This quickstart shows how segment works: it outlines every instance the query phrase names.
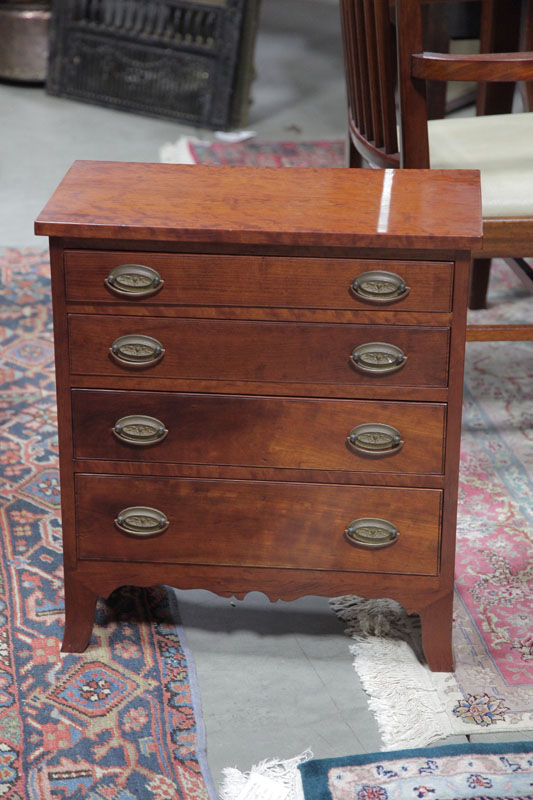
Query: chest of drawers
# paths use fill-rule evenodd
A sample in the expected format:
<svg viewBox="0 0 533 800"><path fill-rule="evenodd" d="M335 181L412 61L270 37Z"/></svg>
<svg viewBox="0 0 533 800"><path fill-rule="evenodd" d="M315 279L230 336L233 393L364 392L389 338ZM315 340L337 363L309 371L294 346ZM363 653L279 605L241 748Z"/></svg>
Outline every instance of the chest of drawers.
<svg viewBox="0 0 533 800"><path fill-rule="evenodd" d="M316 169L283 169L76 162L36 221L36 233L50 236L56 355L66 604L64 651L82 651L90 640L96 599L125 584L201 588L240 598L253 589L287 601L303 594L389 596L421 615L424 652L432 670L452 668L451 623L463 363L470 248L481 238L479 183L477 173Z"/></svg>

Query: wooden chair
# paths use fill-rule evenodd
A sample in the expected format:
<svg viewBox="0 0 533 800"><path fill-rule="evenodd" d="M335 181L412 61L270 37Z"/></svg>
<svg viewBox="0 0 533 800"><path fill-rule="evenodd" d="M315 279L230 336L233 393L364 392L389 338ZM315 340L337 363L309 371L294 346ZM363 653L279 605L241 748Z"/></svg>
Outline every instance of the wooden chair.
<svg viewBox="0 0 533 800"><path fill-rule="evenodd" d="M533 112L428 120L426 81L465 81L498 82L533 81L533 52L520 52L465 55L425 52L423 46L422 7L430 0L340 0L348 105L348 135L347 165L354 167L368 165L379 168L460 168L481 170L483 211L483 245L476 254L472 274L472 294L479 307L486 293L491 258L518 259L520 274L533 278L533 271L523 258L533 256ZM517 325L467 326L468 340L533 340L533 324ZM533 3L529 0L529 10L533 14Z"/></svg>

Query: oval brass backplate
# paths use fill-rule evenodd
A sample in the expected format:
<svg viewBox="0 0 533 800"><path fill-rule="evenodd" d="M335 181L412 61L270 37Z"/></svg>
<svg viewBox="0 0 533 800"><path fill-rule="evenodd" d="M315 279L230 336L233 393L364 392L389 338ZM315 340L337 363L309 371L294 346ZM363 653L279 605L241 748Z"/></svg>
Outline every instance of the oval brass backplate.
<svg viewBox="0 0 533 800"><path fill-rule="evenodd" d="M154 417L143 415L131 415L120 418L114 425L112 432L119 441L136 446L146 446L161 442L168 435L168 430L162 422Z"/></svg>
<svg viewBox="0 0 533 800"><path fill-rule="evenodd" d="M163 358L165 351L161 343L156 339L147 335L137 334L131 334L119 337L114 341L109 351L111 356L115 362L122 366L135 367L142 368L147 366L151 366L157 363Z"/></svg>
<svg viewBox="0 0 533 800"><path fill-rule="evenodd" d="M360 345L354 349L350 357L351 363L357 370L366 374L377 375L389 374L397 371L402 368L405 364L407 357L400 348L393 344L381 342L369 342Z"/></svg>
<svg viewBox="0 0 533 800"><path fill-rule="evenodd" d="M402 447L404 443L399 432L395 427L381 423L367 423L356 426L348 433L347 441L348 446L357 454L372 457L381 457L397 453Z"/></svg>
<svg viewBox="0 0 533 800"><path fill-rule="evenodd" d="M345 538L352 545L368 549L377 549L389 546L397 541L399 536L399 532L395 526L389 521L379 518L359 518L351 522L344 531Z"/></svg>
<svg viewBox="0 0 533 800"><path fill-rule="evenodd" d="M162 534L169 526L169 521L165 514L157 509L151 507L135 506L133 507L128 507L120 511L114 522L117 528L128 535L144 538Z"/></svg>
<svg viewBox="0 0 533 800"><path fill-rule="evenodd" d="M403 278L395 273L384 270L373 270L362 273L354 279L350 288L355 297L369 303L382 305L400 301L406 298L410 291L410 287L407 287Z"/></svg>
<svg viewBox="0 0 533 800"><path fill-rule="evenodd" d="M149 297L162 289L164 282L159 273L154 269L145 265L135 264L124 264L114 267L104 281L105 286L116 295L130 299Z"/></svg>

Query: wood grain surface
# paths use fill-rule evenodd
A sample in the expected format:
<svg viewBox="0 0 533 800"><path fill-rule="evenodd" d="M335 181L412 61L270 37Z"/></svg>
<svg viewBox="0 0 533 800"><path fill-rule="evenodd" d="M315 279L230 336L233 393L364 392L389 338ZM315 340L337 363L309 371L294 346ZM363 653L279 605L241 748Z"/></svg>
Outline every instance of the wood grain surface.
<svg viewBox="0 0 533 800"><path fill-rule="evenodd" d="M422 615L424 651L432 670L452 669L451 618L469 248L480 244L479 180L476 174L463 172L184 167L174 165L76 162L36 222L36 232L50 234L58 406L66 610L63 651L83 651L90 639L96 598L126 583L208 589L229 596L259 589L273 599L315 594L359 593L371 597L393 597ZM388 269L405 279L411 290L403 300L378 307L353 297L352 279L370 269ZM111 269L123 263L143 264L159 271L165 284L149 298L115 297L104 282ZM346 441L351 429L368 421L396 426L404 443L399 452L377 459L354 453ZM115 363L108 349L117 338L132 333L158 338L166 352L156 365L133 368ZM371 341L399 346L408 357L401 369L388 375L359 373L349 359L353 349ZM345 527L361 516L388 519L400 529L398 541L378 551L354 547L345 540ZM171 522L165 533L145 539L120 532L114 521L121 510L134 504L160 508ZM140 413L160 420L169 431L162 442L142 448L119 441L111 431L120 417ZM371 103L360 110L368 126L375 122Z"/></svg>
<svg viewBox="0 0 533 800"><path fill-rule="evenodd" d="M96 315L71 315L69 332L71 371L74 375L121 375L133 372L139 380L146 376L153 384L144 388L159 388L155 382L159 378L186 378L222 380L300 382L325 384L348 383L352 385L446 387L448 375L449 328L376 325L340 325L204 320L112 317ZM119 365L109 356L109 350L117 338L132 334L139 334L158 339L165 351L163 358L154 366L132 367ZM351 365L350 357L354 349L360 345L374 342L390 344L400 348L408 358L398 371L388 374L364 374Z"/></svg>
<svg viewBox="0 0 533 800"><path fill-rule="evenodd" d="M380 259L290 258L229 256L225 255L171 255L158 253L67 251L65 255L67 301L87 303L127 303L146 306L177 305L182 306L275 308L373 310L446 312L450 310L453 271L451 262L408 261ZM164 282L162 289L150 297L117 297L104 283L113 268L125 264L141 264L156 270ZM400 300L376 304L358 298L350 288L354 280L363 273L376 270L391 272L404 280L409 289L408 295Z"/></svg>
<svg viewBox="0 0 533 800"><path fill-rule="evenodd" d="M465 171L413 171L393 170L389 175L379 170L352 170L319 168L217 167L141 163L76 161L35 222L35 233L49 236L110 239L126 235L129 240L150 240L299 245L378 246L386 239L390 247L446 247L467 249L481 241L480 194L477 173Z"/></svg>
<svg viewBox="0 0 533 800"><path fill-rule="evenodd" d="M78 475L76 479L78 550L80 559L102 558L153 563L157 562L330 570L358 570L385 573L437 575L442 492L438 490L332 486L286 483L199 480ZM366 549L348 544L343 531L355 518L385 518L399 529L400 535L395 543L382 549ZM171 523L168 530L159 535L143 538L125 534L113 524L120 511L133 506L147 506L163 512Z"/></svg>
<svg viewBox="0 0 533 800"><path fill-rule="evenodd" d="M260 398L213 394L209 395L155 392L73 390L74 456L79 459L93 459L266 467L304 470L337 470L394 473L442 474L443 468L445 404L371 402L367 401L294 399L270 397ZM404 443L398 452L376 456L357 453L346 440L354 426L370 423L390 425L400 431ZM115 423L124 416L140 414L159 419L169 432L162 441L146 446L123 442L113 434Z"/></svg>

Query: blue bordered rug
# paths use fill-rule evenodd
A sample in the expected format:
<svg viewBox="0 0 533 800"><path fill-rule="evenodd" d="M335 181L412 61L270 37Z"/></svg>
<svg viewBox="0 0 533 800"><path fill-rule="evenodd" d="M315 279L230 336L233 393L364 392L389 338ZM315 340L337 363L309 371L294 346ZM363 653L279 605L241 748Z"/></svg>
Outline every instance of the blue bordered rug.
<svg viewBox="0 0 533 800"><path fill-rule="evenodd" d="M98 605L92 639L83 654L60 654L64 618L56 413L48 254L36 249L0 249L0 594L0 797L12 800L215 800L215 795L206 761L204 732L192 662L186 646L173 590L164 586L145 590L126 586Z"/></svg>
<svg viewBox="0 0 533 800"><path fill-rule="evenodd" d="M301 777L304 800L490 800L531 800L533 796L533 741L497 744L467 744L349 756L340 758L311 760L298 766Z"/></svg>

